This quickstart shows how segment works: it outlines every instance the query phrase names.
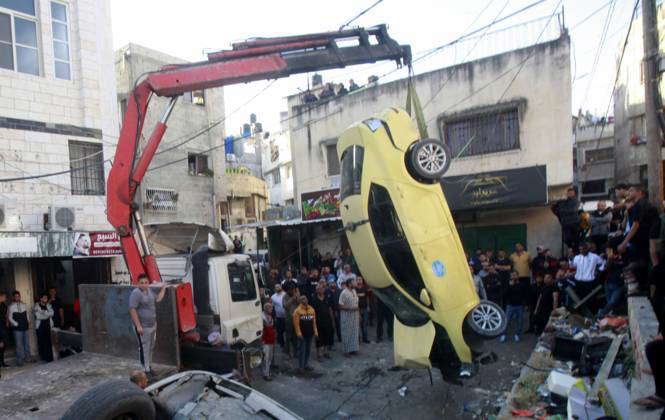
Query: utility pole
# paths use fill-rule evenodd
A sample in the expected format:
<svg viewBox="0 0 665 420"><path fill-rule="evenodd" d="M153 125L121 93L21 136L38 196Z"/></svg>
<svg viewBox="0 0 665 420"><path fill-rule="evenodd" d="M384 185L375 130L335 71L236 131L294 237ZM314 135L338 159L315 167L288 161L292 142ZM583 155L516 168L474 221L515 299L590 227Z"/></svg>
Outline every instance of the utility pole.
<svg viewBox="0 0 665 420"><path fill-rule="evenodd" d="M662 148L662 137L659 125L656 104L656 95L658 95L658 76L656 66L656 62L659 52L659 41L656 14L655 0L642 0L643 31L644 49L645 93L645 107L647 146L648 180L649 197L654 204L660 204L663 199L663 177Z"/></svg>

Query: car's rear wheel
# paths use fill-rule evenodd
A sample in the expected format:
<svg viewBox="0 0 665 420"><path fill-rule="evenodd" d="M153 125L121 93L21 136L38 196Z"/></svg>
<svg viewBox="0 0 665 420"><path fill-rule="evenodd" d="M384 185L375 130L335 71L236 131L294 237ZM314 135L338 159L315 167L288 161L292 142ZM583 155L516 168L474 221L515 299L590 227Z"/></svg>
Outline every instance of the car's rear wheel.
<svg viewBox="0 0 665 420"><path fill-rule="evenodd" d="M505 331L507 324L506 316L503 310L496 303L486 300L483 300L472 310L468 313L466 320L468 326L477 334L485 338L494 338L500 335Z"/></svg>
<svg viewBox="0 0 665 420"><path fill-rule="evenodd" d="M438 140L432 139L423 139L413 144L409 152L409 163L411 168L419 178L429 181L437 181L443 176L450 166L451 160L451 152L448 146Z"/></svg>

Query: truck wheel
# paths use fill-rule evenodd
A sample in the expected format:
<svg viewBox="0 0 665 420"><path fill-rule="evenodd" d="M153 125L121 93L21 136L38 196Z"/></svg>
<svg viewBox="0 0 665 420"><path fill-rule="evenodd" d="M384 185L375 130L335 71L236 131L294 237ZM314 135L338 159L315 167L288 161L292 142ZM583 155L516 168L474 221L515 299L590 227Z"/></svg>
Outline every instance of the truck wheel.
<svg viewBox="0 0 665 420"><path fill-rule="evenodd" d="M473 332L486 339L494 338L502 334L505 330L507 325L507 321L505 313L498 305L493 302L486 300L482 300L474 309L470 311L466 318L467 325L471 328Z"/></svg>
<svg viewBox="0 0 665 420"><path fill-rule="evenodd" d="M100 419L107 420L125 419L140 420L155 420L155 406L150 396L137 386L127 380L114 380L97 385L90 389L71 405L61 419L66 420L96 420Z"/></svg>
<svg viewBox="0 0 665 420"><path fill-rule="evenodd" d="M438 181L448 169L451 163L451 152L449 147L439 140L431 139L423 139L413 144L410 149L408 158L410 166L418 177L427 181Z"/></svg>

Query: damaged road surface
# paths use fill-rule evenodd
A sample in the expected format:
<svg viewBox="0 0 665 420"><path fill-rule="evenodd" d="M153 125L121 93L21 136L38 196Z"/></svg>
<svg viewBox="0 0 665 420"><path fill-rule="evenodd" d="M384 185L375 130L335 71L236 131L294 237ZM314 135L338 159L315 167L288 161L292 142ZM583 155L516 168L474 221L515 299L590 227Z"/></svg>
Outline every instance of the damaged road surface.
<svg viewBox="0 0 665 420"><path fill-rule="evenodd" d="M138 367L137 361L98 354L80 353L75 355L49 363L37 365L32 368L19 373L8 379L0 381L0 419L59 419L70 405L89 389L102 382L115 379L121 379L128 380L130 372Z"/></svg>
<svg viewBox="0 0 665 420"><path fill-rule="evenodd" d="M275 351L278 369L272 371L274 378L269 382L258 379L252 383L252 387L278 401L306 419L320 420L347 419L402 419L407 418L420 420L461 419L476 419L485 418L499 411L499 405L505 401L504 392L509 390L536 342L535 336L527 335L519 342L500 343L496 340L487 343L496 352L499 359L497 363L483 366L475 376L463 381L464 386L452 385L443 381L438 370L432 368L433 386L427 370L394 368L392 343L387 341L361 345L359 355L345 359L340 353L332 351L332 360L317 361L314 357L310 362L315 371L302 374L297 373L297 360L288 358L278 347Z"/></svg>

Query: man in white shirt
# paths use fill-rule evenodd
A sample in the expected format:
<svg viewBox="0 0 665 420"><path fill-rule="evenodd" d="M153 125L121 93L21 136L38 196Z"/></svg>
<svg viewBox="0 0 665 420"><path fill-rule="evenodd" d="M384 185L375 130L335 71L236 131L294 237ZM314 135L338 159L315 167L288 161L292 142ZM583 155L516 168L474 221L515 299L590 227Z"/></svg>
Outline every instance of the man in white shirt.
<svg viewBox="0 0 665 420"><path fill-rule="evenodd" d="M275 328L277 335L277 340L280 346L284 349L284 343L285 323L286 313L283 304L283 300L285 293L282 288L280 284L275 284L274 288L275 292L271 297L271 302L272 302L275 314Z"/></svg>
<svg viewBox="0 0 665 420"><path fill-rule="evenodd" d="M29 336L28 332L29 328L28 309L26 304L22 302L20 292L14 290L13 295L13 302L8 309L8 319L13 331L14 338L16 346L16 354L17 366L22 366L25 361L29 362L33 361L31 354L29 342Z"/></svg>
<svg viewBox="0 0 665 420"><path fill-rule="evenodd" d="M349 264L345 264L343 267L343 271L339 277L338 275L337 284L340 289L343 289L343 285L345 284L347 280L351 280L355 283L356 278L356 274L355 274L351 272L351 268Z"/></svg>
<svg viewBox="0 0 665 420"><path fill-rule="evenodd" d="M592 291L595 285L596 275L596 271L603 271L605 267L605 261L595 253L589 252L589 248L587 243L584 243L579 246L580 253L573 258L570 262L570 267L575 268L575 290L581 300Z"/></svg>

